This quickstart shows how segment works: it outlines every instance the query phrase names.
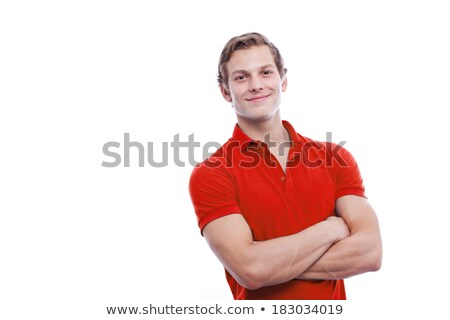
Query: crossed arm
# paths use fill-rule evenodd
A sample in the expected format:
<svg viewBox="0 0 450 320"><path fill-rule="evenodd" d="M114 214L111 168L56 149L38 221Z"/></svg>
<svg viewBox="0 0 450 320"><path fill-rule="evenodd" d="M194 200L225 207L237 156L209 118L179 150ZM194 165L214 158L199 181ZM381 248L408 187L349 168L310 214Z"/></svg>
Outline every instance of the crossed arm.
<svg viewBox="0 0 450 320"><path fill-rule="evenodd" d="M304 272L297 277L299 279L323 279L327 280L348 278L352 276L370 271L376 271L380 269L382 257L382 245L378 221L375 212L365 198L354 196L345 196L338 199L336 203L336 211L338 215L344 219L350 231L350 236L333 244L321 257Z"/></svg>
<svg viewBox="0 0 450 320"><path fill-rule="evenodd" d="M381 240L378 223L375 212L365 198L354 196L345 196L338 199L336 203L336 211L339 217L331 217L296 234L260 242L253 242L250 228L241 214L232 214L212 221L204 228L203 233L209 245L224 266L242 286L252 290L267 286L283 283L293 279L339 279L370 271L375 271L380 268L382 251L381 246Z"/></svg>

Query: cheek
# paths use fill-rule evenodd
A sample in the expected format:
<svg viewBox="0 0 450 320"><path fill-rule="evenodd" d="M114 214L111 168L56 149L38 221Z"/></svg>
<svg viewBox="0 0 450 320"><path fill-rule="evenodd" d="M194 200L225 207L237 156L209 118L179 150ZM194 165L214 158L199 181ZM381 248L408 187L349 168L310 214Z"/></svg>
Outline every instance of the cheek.
<svg viewBox="0 0 450 320"><path fill-rule="evenodd" d="M275 88L276 88L277 91L284 91L284 89L282 83L279 81L275 81L272 83L272 87Z"/></svg>
<svg viewBox="0 0 450 320"><path fill-rule="evenodd" d="M237 97L236 92L233 91L230 95L230 96L232 100L233 101L239 100L238 99L238 95Z"/></svg>
<svg viewBox="0 0 450 320"><path fill-rule="evenodd" d="M232 89L231 90L231 95L230 95L234 102L235 101L244 99L242 97L242 95L246 92L241 88L234 88Z"/></svg>

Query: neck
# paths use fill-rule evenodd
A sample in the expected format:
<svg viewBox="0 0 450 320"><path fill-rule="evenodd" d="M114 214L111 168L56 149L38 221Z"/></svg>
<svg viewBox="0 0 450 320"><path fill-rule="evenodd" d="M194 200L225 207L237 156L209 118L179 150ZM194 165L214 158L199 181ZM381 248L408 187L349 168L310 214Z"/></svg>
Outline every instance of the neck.
<svg viewBox="0 0 450 320"><path fill-rule="evenodd" d="M260 121L250 121L247 119L238 116L238 122L239 126L244 133L254 140L264 141L267 139L266 135L270 133L270 141L276 143L277 145L286 141L290 141L289 135L287 131L284 127L282 123L279 111L277 111L275 115L271 118Z"/></svg>

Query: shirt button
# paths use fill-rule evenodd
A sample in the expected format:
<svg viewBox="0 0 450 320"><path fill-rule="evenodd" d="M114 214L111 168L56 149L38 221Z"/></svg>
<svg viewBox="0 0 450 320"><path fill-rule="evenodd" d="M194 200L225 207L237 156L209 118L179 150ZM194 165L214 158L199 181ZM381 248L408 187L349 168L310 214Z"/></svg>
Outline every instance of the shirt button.
<svg viewBox="0 0 450 320"><path fill-rule="evenodd" d="M285 180L285 176L282 176L281 179L281 181L284 181Z"/></svg>

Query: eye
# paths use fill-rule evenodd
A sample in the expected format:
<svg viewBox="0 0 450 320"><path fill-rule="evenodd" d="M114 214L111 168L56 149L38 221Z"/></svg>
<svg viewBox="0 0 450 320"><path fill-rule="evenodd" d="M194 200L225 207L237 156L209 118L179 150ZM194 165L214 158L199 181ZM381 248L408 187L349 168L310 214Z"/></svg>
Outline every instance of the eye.
<svg viewBox="0 0 450 320"><path fill-rule="evenodd" d="M243 75L239 75L235 77L234 76L234 81L240 81L245 79L245 76Z"/></svg>
<svg viewBox="0 0 450 320"><path fill-rule="evenodd" d="M271 70L265 70L261 73L266 76L271 74L274 72Z"/></svg>

